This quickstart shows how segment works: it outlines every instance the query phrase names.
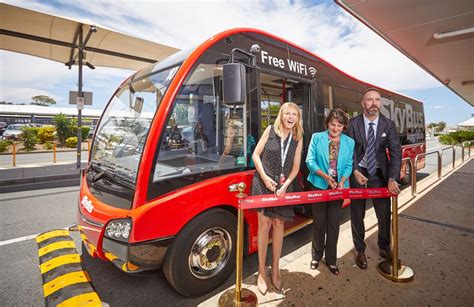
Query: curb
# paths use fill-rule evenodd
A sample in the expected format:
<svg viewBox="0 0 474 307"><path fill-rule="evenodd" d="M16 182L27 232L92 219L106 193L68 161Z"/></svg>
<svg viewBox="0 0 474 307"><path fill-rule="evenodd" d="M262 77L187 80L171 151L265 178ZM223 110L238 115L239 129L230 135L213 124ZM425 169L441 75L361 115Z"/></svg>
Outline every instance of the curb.
<svg viewBox="0 0 474 307"><path fill-rule="evenodd" d="M50 188L74 186L80 186L80 174L76 167L75 163L70 164L56 165L51 165L35 167L23 168L0 170L0 178L8 178L6 179L0 179L0 193L5 193L22 191L39 189ZM82 168L86 167L86 163L82 163Z"/></svg>
<svg viewBox="0 0 474 307"><path fill-rule="evenodd" d="M35 177L31 178L26 178L7 180L0 180L0 194L5 193L23 191L40 189L61 187L78 186L80 185L80 177L78 173L76 174L68 174L56 176Z"/></svg>

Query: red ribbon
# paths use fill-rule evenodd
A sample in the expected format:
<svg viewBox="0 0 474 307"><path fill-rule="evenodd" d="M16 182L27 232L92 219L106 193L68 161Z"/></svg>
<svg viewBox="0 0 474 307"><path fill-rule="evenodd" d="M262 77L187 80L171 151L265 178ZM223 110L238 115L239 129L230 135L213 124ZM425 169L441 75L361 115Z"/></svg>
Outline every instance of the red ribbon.
<svg viewBox="0 0 474 307"><path fill-rule="evenodd" d="M267 207L272 207L292 205L297 205L311 203L347 199L387 198L385 197L397 196L396 194L392 194L387 188L360 188L358 189L353 188L349 189L318 190L292 193L286 193L282 196L278 197L274 194L259 195L244 197L239 203L239 209L253 209Z"/></svg>

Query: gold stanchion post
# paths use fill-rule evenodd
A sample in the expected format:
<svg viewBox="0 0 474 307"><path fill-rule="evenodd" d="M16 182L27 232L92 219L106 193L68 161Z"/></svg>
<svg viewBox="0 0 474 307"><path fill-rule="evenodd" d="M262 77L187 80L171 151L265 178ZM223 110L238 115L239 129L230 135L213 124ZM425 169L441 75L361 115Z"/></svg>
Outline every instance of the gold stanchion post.
<svg viewBox="0 0 474 307"><path fill-rule="evenodd" d="M258 302L257 297L250 289L242 289L243 258L244 219L244 211L240 206L242 199L247 195L243 193L246 187L245 183L240 183L238 186L239 194L236 195L239 199L237 232L236 253L236 284L235 289L230 289L223 293L219 299L218 306L256 306Z"/></svg>
<svg viewBox="0 0 474 307"><path fill-rule="evenodd" d="M398 260L398 197L392 197L392 241L393 249L392 253L393 255L392 262L386 261L381 262L377 267L378 270L381 275L390 280L396 282L408 282L413 280L414 276L414 271L409 267L401 264L401 261Z"/></svg>
<svg viewBox="0 0 474 307"><path fill-rule="evenodd" d="M13 142L12 147L12 160L13 158L12 165L15 166L16 166L16 146L15 142Z"/></svg>

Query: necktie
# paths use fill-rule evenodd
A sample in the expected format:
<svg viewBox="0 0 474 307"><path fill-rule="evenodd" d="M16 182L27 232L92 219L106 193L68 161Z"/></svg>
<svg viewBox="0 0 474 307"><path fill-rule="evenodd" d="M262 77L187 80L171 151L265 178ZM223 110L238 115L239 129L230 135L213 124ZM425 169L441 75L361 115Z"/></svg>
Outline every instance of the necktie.
<svg viewBox="0 0 474 307"><path fill-rule="evenodd" d="M375 144L375 138L373 126L375 124L371 122L369 124L368 136L367 159L367 169L368 173L372 176L375 175L376 171L376 165Z"/></svg>

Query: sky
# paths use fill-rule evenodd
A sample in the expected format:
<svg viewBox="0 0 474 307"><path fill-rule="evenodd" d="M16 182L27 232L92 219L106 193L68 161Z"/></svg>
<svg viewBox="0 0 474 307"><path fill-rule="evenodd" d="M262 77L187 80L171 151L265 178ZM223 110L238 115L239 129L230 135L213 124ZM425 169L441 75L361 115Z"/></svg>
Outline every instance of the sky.
<svg viewBox="0 0 474 307"><path fill-rule="evenodd" d="M333 2L328 0L310 1L289 0L285 1L207 1L175 0L162 1L154 0L76 1L70 0L60 1L8 0L3 2L45 13L78 19L87 19L114 30L155 42L182 49L195 46L219 32L236 27L248 27L261 29L291 41L314 53L349 74L359 79L420 100L424 103L426 123L445 121L450 128L470 118L474 108L448 89L377 35ZM46 95L55 99L58 106L68 106L69 90L77 90L77 68L69 69L63 64L31 56L0 50L0 101L30 104L32 96ZM93 91L93 105L89 108L102 109L121 82L134 72L129 70L98 67L94 70L84 68L84 91Z"/></svg>

